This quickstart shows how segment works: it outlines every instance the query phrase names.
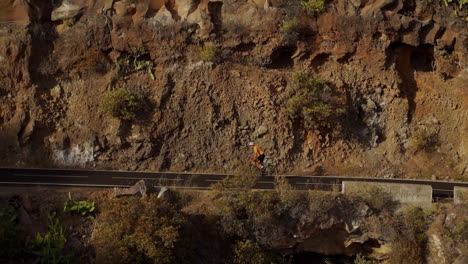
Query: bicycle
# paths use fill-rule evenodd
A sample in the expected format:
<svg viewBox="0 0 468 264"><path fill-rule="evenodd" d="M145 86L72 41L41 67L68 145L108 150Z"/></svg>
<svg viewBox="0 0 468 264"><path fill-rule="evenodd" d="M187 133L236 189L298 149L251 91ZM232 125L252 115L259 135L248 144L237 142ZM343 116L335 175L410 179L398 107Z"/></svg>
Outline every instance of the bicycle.
<svg viewBox="0 0 468 264"><path fill-rule="evenodd" d="M260 177L268 176L272 176L276 171L276 170L271 159L270 158L266 156L263 163L263 168L262 168L256 163L252 157L250 159L252 169L253 168L254 168L258 169L260 173Z"/></svg>

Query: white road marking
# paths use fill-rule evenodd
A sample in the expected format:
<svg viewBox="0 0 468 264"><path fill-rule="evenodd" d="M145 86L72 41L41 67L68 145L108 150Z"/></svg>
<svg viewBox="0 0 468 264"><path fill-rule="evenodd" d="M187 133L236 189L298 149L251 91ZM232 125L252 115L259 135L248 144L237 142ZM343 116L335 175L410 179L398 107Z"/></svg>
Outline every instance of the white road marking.
<svg viewBox="0 0 468 264"><path fill-rule="evenodd" d="M89 187L117 187L128 188L134 186L132 185L116 185L96 184L77 184L57 183L39 183L19 182L0 182L0 184L21 185L42 185L63 186L68 186ZM168 188L185 189L212 189L209 187L199 187L179 186L169 186L170 187ZM153 185L155 187L169 187L167 186L163 186Z"/></svg>
<svg viewBox="0 0 468 264"><path fill-rule="evenodd" d="M161 178L149 178L133 177L112 177L112 179L123 179L140 180L162 180L177 181L181 181L184 179L177 179Z"/></svg>
<svg viewBox="0 0 468 264"><path fill-rule="evenodd" d="M13 176L26 177L44 177L61 178L89 178L88 176L84 176L66 175L46 175L28 174L12 174Z"/></svg>
<svg viewBox="0 0 468 264"><path fill-rule="evenodd" d="M256 183L270 184L274 184L274 182L263 181L259 181ZM211 182L219 182L223 180L211 180L208 179L204 181Z"/></svg>
<svg viewBox="0 0 468 264"><path fill-rule="evenodd" d="M306 183L302 182L298 182L295 184L310 185L337 185L341 186L343 184L338 184L322 183L310 183L304 182Z"/></svg>

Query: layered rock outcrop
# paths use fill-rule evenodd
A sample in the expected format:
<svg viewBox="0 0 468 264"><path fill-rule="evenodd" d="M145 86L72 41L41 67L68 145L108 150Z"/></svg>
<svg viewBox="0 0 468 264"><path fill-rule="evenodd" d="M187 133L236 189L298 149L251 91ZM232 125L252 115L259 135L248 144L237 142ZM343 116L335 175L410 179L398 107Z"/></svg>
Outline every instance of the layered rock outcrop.
<svg viewBox="0 0 468 264"><path fill-rule="evenodd" d="M123 167L128 169L229 171L248 156L247 142L254 140L264 147L278 170L385 176L433 174L435 178L449 175L466 175L468 140L463 132L467 130L466 73L467 35L466 22L440 3L427 4L422 1L383 0L379 1L338 1L327 3L325 12L311 16L300 9L300 4L287 1L188 1L67 0L56 4L9 1L2 4L0 19L0 90L1 102L0 130L14 138L3 163L11 164L11 159L28 161L25 157L37 150L45 150L57 165ZM307 129L300 121L291 119L283 110L294 87L293 74L299 72L318 74L342 94L347 114L342 121L344 130L340 138ZM105 91L122 87L144 94L151 103L151 112L132 124L114 119L99 112L98 107ZM144 50L143 58L151 62L153 78L143 72L134 71L118 80L116 62L140 49ZM411 151L413 131L421 126L438 137L435 154ZM201 62L198 49L204 43L216 46L216 55L212 62ZM99 54L99 70L89 71L81 67L91 54ZM299 26L287 33L284 25L293 20ZM75 22L67 26L62 21L72 18ZM73 150L82 150L93 155L81 155Z"/></svg>

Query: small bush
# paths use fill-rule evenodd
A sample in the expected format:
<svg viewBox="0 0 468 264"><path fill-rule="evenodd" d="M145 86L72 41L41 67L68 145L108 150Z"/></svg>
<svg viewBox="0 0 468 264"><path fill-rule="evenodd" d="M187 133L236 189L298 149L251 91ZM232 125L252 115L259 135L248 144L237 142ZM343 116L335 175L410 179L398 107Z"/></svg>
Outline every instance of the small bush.
<svg viewBox="0 0 468 264"><path fill-rule="evenodd" d="M368 188L364 191L361 191L356 194L363 199L366 204L374 210L378 212L389 211L393 211L396 207L397 203L393 199L392 195L384 190L376 186Z"/></svg>
<svg viewBox="0 0 468 264"><path fill-rule="evenodd" d="M308 126L321 131L335 129L339 128L339 122L338 122L344 113L344 109L339 101L337 96L333 94L332 90L328 83L318 78L315 78L307 74L299 73L294 76L295 90L295 94L286 101L286 110L290 117L303 119Z"/></svg>
<svg viewBox="0 0 468 264"><path fill-rule="evenodd" d="M300 20L297 18L291 18L293 19L283 21L283 22L280 28L280 32L286 34L297 31L299 28L300 24Z"/></svg>
<svg viewBox="0 0 468 264"><path fill-rule="evenodd" d="M427 128L421 127L416 127L411 134L410 140L410 144L412 148L413 148L417 151L422 150L429 151L433 151L436 146L437 146L438 142L437 135L434 133L429 132Z"/></svg>
<svg viewBox="0 0 468 264"><path fill-rule="evenodd" d="M33 254L37 257L37 261L41 263L70 263L74 260L71 254L66 254L65 251L66 238L64 234L64 231L54 211L48 215L49 227L49 231L42 235L39 233L37 233L35 238L29 242L29 246Z"/></svg>
<svg viewBox="0 0 468 264"><path fill-rule="evenodd" d="M356 256L355 261L354 259L354 264L371 264L373 263L362 255L363 254L358 253Z"/></svg>
<svg viewBox="0 0 468 264"><path fill-rule="evenodd" d="M119 58L115 59L114 64L115 75L113 77L113 82L117 82L120 78L129 74L135 73L139 74L141 72L147 72L151 79L155 80L156 78L153 71L154 64L149 53L145 47L141 46L136 48L135 47L131 49L131 53L123 53Z"/></svg>
<svg viewBox="0 0 468 264"><path fill-rule="evenodd" d="M284 176L276 176L275 179L275 187L276 191L279 195L280 201L287 206L294 206L297 202L297 201L300 197L299 193L293 187Z"/></svg>
<svg viewBox="0 0 468 264"><path fill-rule="evenodd" d="M63 24L68 27L72 27L76 22L76 19L74 18L71 18L63 20Z"/></svg>
<svg viewBox="0 0 468 264"><path fill-rule="evenodd" d="M142 96L132 93L126 89L120 88L121 89L107 91L102 98L99 107L99 112L105 113L122 120L130 121L136 118L137 114L142 113L146 111L146 102Z"/></svg>
<svg viewBox="0 0 468 264"><path fill-rule="evenodd" d="M468 1L466 0L457 0L458 4L459 11L460 9L461 11L464 7L466 3L468 6ZM442 0L446 6L449 6L450 3L455 2L457 1L454 0Z"/></svg>
<svg viewBox="0 0 468 264"><path fill-rule="evenodd" d="M234 264L270 264L269 256L261 249L259 245L255 243L250 240L246 240L242 241L238 241L235 245L234 250L235 257L234 255Z"/></svg>
<svg viewBox="0 0 468 264"><path fill-rule="evenodd" d="M155 195L151 195L146 199L142 199L135 197L130 197L110 200L102 206L101 212L96 219L92 242L96 250L96 259L97 263L156 263L160 264L171 263L175 263L174 253L174 249L180 235L180 227L187 221L177 211L174 206L163 200L157 199Z"/></svg>
<svg viewBox="0 0 468 264"><path fill-rule="evenodd" d="M394 233L391 234L392 250L389 259L389 263L394 264L409 263L416 264L420 264L424 263L424 251L427 241L427 236L425 232L427 228L427 220L426 215L422 209L417 207L410 207L398 214L395 222L393 225L393 229Z"/></svg>
<svg viewBox="0 0 468 264"><path fill-rule="evenodd" d="M308 205L308 209L313 215L318 216L326 214L327 212L336 206L337 206L337 202L336 198L340 196L339 195L335 193L322 191L313 190L309 190L307 194Z"/></svg>
<svg viewBox="0 0 468 264"><path fill-rule="evenodd" d="M320 13L324 11L325 9L325 1L323 0L302 0L301 3L302 6L304 10L308 13L312 15Z"/></svg>
<svg viewBox="0 0 468 264"><path fill-rule="evenodd" d="M234 171L233 175L228 176L224 178L221 182L213 187L222 191L226 188L233 189L237 189L248 190L252 189L255 185L260 176L258 169L252 167L248 165L238 165L237 169Z"/></svg>
<svg viewBox="0 0 468 264"><path fill-rule="evenodd" d="M64 207L64 212L68 213L69 214L76 214L91 218L91 219L94 218L95 210L95 204L94 202L86 201L74 201L71 199L71 195L69 191L68 196L69 196L69 200L65 202Z"/></svg>
<svg viewBox="0 0 468 264"><path fill-rule="evenodd" d="M22 249L22 244L17 236L18 231L17 220L17 216L15 210L11 205L7 204L0 204L0 262L3 258L10 259L15 258L21 253Z"/></svg>
<svg viewBox="0 0 468 264"><path fill-rule="evenodd" d="M447 232L446 232L449 237L460 243L464 243L468 242L468 220L459 220L461 221L457 221L453 227L445 227L447 228Z"/></svg>
<svg viewBox="0 0 468 264"><path fill-rule="evenodd" d="M86 51L81 61L76 64L76 69L81 72L90 72L105 73L107 69L107 64L106 60L104 56L99 50L93 49L91 50Z"/></svg>
<svg viewBox="0 0 468 264"><path fill-rule="evenodd" d="M283 21L283 22L279 29L280 31L283 35L286 41L292 45L298 40L300 35L301 23L299 19L295 17L291 19Z"/></svg>
<svg viewBox="0 0 468 264"><path fill-rule="evenodd" d="M199 46L198 49L198 53L201 60L206 61L214 61L217 53L218 51L217 47L215 45L207 43L206 42L203 46Z"/></svg>

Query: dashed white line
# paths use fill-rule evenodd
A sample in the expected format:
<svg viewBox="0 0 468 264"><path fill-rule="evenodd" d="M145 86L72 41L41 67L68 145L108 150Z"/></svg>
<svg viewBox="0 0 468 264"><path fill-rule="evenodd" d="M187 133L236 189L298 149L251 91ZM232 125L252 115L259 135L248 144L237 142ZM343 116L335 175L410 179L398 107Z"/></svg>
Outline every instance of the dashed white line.
<svg viewBox="0 0 468 264"><path fill-rule="evenodd" d="M133 177L112 177L112 179L122 179L139 180L162 180L177 181L181 181L184 179L177 179L161 178L149 178Z"/></svg>
<svg viewBox="0 0 468 264"><path fill-rule="evenodd" d="M39 183L19 182L0 182L0 184L21 185L41 185L62 186L67 186L88 187L117 187L128 188L134 186L132 185L115 185L95 184L77 184L57 183ZM210 189L210 187L200 187L180 186L170 186L170 188L185 189ZM162 187L168 187L166 186L161 186L155 185L153 186L158 188Z"/></svg>
<svg viewBox="0 0 468 264"><path fill-rule="evenodd" d="M256 183L270 184L274 184L274 182L264 181L259 181ZM211 182L219 182L223 180L211 180L207 179L204 181Z"/></svg>
<svg viewBox="0 0 468 264"><path fill-rule="evenodd" d="M298 182L295 184L310 185L337 185L341 186L343 184L338 184L322 183L312 183L302 182Z"/></svg>
<svg viewBox="0 0 468 264"><path fill-rule="evenodd" d="M68 175L46 175L28 174L12 174L13 176L26 177L44 177L61 178L89 178L88 176L84 176Z"/></svg>

